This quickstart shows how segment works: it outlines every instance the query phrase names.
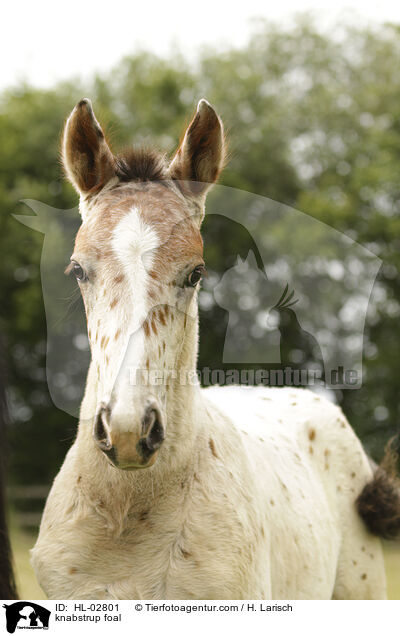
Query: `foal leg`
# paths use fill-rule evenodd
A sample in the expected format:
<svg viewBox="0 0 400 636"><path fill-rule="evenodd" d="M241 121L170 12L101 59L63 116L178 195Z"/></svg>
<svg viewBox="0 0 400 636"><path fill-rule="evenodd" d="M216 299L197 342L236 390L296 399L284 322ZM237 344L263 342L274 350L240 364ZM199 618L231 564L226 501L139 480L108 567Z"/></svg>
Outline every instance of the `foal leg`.
<svg viewBox="0 0 400 636"><path fill-rule="evenodd" d="M386 578L381 540L368 532L358 514L354 511L351 524L344 536L341 550L339 556L336 578L333 595L333 599L386 599Z"/></svg>

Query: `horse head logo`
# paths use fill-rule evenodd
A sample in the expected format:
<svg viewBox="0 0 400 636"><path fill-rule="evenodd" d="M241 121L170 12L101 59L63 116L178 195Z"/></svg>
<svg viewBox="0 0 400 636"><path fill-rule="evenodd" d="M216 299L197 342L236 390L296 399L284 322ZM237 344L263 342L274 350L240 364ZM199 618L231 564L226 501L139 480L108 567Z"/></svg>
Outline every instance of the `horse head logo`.
<svg viewBox="0 0 400 636"><path fill-rule="evenodd" d="M349 388L361 386L363 333L370 295L381 261L367 249L330 227L299 211L254 194L216 185L206 216L222 218L225 223L215 235L217 242L222 237L232 235L232 241L214 243L213 248L222 253L226 271L215 285L215 273L203 285L208 304L214 301L229 315L221 362L237 364L283 364L318 367L325 370L327 385L332 370L341 366L345 369L356 369L358 381ZM26 204L35 212L35 216L18 215L17 219L29 228L45 233L41 263L41 278L47 325L47 352L46 369L49 391L55 406L77 417L84 389L90 357L83 304L73 280L63 275L80 221L77 210L57 210L37 201L25 200ZM246 258L234 259L236 238L239 250L245 249Z"/></svg>
<svg viewBox="0 0 400 636"><path fill-rule="evenodd" d="M9 633L13 634L17 628L28 629L48 629L49 621L51 612L42 606L32 602L18 601L18 602L3 605L6 611L6 628Z"/></svg>

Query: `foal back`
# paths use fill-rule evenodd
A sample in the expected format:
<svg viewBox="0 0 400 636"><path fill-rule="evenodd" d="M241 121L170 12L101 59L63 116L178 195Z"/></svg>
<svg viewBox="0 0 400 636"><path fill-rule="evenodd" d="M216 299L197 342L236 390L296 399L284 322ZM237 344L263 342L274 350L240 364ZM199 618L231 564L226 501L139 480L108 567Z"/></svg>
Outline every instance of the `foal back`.
<svg viewBox="0 0 400 636"><path fill-rule="evenodd" d="M356 505L356 499L373 477L371 466L359 440L339 408L324 398L306 390L235 387L205 389L205 395L229 417L239 434L242 447L253 469L249 492L257 491L257 499L263 508L266 530L270 539L271 598L386 598L386 585L381 541L371 534L359 514Z"/></svg>

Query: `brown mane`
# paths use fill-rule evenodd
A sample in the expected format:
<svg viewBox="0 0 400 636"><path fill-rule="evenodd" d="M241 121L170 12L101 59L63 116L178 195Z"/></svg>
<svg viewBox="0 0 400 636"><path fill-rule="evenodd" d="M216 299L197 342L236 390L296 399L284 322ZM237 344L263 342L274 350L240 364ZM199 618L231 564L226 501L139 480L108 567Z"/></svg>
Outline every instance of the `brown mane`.
<svg viewBox="0 0 400 636"><path fill-rule="evenodd" d="M116 157L116 174L122 182L135 181L155 181L162 180L167 178L167 166L165 156L152 149L143 147L141 148L131 148Z"/></svg>

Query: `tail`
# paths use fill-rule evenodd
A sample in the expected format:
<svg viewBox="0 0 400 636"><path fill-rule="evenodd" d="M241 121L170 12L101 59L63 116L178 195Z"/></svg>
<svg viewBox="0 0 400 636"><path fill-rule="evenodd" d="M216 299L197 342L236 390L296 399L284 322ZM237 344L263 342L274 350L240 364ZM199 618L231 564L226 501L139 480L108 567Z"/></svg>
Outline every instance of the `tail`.
<svg viewBox="0 0 400 636"><path fill-rule="evenodd" d="M400 481L397 475L397 465L399 454L396 448L400 440L398 435L390 440L385 449L384 457L380 465L375 468L373 480L366 484L356 501L356 505L358 512L371 533L382 538L392 540L400 538Z"/></svg>

